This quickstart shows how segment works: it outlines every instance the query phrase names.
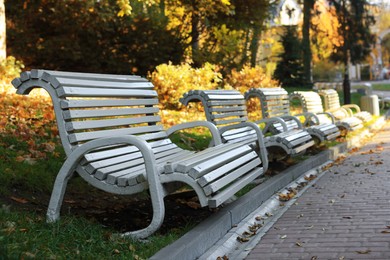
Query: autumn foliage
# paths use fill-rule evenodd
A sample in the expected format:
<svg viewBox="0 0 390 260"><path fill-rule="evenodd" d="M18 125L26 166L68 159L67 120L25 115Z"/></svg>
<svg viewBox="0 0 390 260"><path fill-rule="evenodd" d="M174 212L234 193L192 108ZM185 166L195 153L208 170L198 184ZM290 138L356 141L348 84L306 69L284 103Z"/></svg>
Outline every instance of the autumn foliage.
<svg viewBox="0 0 390 260"><path fill-rule="evenodd" d="M27 96L15 94L15 89L10 83L12 79L19 76L23 66L10 56L0 67L0 71L3 71L3 77L0 81L0 137L11 136L29 145L27 151L21 151L17 160L33 162L37 159L44 159L49 153L56 156L55 149L60 143L51 98L43 89L35 89ZM244 67L241 71L235 71L224 80L214 65L209 64L197 69L193 68L188 64L179 65L161 64L149 77L158 92L161 110L162 125L167 128L180 123L198 120L206 120L203 111L193 111L183 108L180 104L179 100L185 92L196 89L234 88L242 92L252 87L272 87L278 83L265 75L261 68Z"/></svg>

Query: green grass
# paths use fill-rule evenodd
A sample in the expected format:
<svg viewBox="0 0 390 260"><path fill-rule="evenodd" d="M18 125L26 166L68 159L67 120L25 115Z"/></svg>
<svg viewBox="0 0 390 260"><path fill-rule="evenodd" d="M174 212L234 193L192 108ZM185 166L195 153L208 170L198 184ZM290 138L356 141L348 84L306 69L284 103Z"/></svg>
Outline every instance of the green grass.
<svg viewBox="0 0 390 260"><path fill-rule="evenodd" d="M390 91L390 84L374 84L376 83L372 84L374 90L383 91ZM357 85L352 88L356 88L356 89L360 87L362 88L365 86L361 85Z"/></svg>
<svg viewBox="0 0 390 260"><path fill-rule="evenodd" d="M145 259L153 255L161 248L171 243L176 240L190 228L186 227L179 232L175 231L163 236L152 236L145 242L131 240L114 235L114 232L86 219L66 216L61 218L61 221L51 224L47 224L42 216L29 212L11 212L8 208L4 207L0 211L0 259L80 259Z"/></svg>

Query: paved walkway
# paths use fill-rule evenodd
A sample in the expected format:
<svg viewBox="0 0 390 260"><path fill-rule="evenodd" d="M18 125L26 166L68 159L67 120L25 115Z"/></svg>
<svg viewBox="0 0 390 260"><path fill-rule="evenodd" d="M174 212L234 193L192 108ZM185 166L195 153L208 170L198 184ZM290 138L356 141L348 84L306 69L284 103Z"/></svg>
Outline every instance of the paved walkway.
<svg viewBox="0 0 390 260"><path fill-rule="evenodd" d="M353 152L341 163L333 165L326 174L304 193L285 213L250 252L246 259L372 259L390 259L390 122L387 122L383 129L361 149Z"/></svg>

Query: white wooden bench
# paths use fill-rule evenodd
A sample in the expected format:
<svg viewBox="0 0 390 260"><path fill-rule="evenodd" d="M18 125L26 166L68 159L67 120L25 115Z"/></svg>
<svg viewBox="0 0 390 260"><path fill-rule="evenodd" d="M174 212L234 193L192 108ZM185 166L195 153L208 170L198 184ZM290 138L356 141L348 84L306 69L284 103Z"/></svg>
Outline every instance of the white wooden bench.
<svg viewBox="0 0 390 260"><path fill-rule="evenodd" d="M363 122L356 117L348 117L345 114L343 118L336 118L333 113L329 112L325 112L323 107L322 102L320 95L316 92L310 91L296 91L290 94L290 99L298 99L302 106L303 112L310 112L316 114L318 119L320 123L324 123L335 122L336 126L345 134L349 131L352 131L360 129L363 127Z"/></svg>
<svg viewBox="0 0 390 260"><path fill-rule="evenodd" d="M254 97L259 99L261 106L261 110L263 118L281 117L285 121L289 130L298 129L302 129L303 126L317 143L319 143L336 139L340 134L338 127L333 123L319 123L319 120L315 114L308 112L292 116L290 112L290 101L288 93L284 88L252 88L245 93L245 99L248 100ZM276 123L269 129L275 133L279 133L283 131L280 124ZM302 116L306 119L302 125L298 117L298 116Z"/></svg>
<svg viewBox="0 0 390 260"><path fill-rule="evenodd" d="M348 104L341 106L339 96L336 90L331 89L327 89L325 90L319 90L318 92L322 97L323 95L324 105L325 111L328 111L334 114L335 117L339 118L355 116L356 117L363 121L364 123L368 122L372 120L372 116L369 112L365 111L361 111L360 107L358 105L354 104Z"/></svg>
<svg viewBox="0 0 390 260"><path fill-rule="evenodd" d="M20 94L27 94L34 88L43 88L49 93L52 99L60 136L67 158L56 177L47 213L48 222L56 221L59 217L64 194L68 181L74 173L78 173L88 183L104 191L117 194L132 195L149 189L153 210L153 218L149 226L143 229L124 233L123 235L138 238L144 238L155 232L162 224L165 212L163 198L173 190L177 183L186 184L192 187L198 196L201 206L217 207L233 196L238 191L267 170L268 165L266 149L264 145L261 130L254 123L247 123L237 126L250 128L256 138L257 145L255 149L251 146L240 143L223 144L217 128L209 122L201 121L182 124L165 131L160 123L157 93L150 82L138 76L108 75L37 70L32 70L23 73L11 82ZM212 134L214 146L197 153L181 149L167 137L177 130L198 126L208 127Z"/></svg>
<svg viewBox="0 0 390 260"><path fill-rule="evenodd" d="M217 126L222 134L223 141L231 143L238 142L253 142L257 138L254 134L253 130L246 128L237 128L231 131L229 128L237 124L248 121L247 110L244 97L240 92L233 90L193 90L184 94L180 101L183 104L187 106L190 102L201 102L204 108L207 120L211 122ZM294 156L302 153L308 148L315 144L309 134L303 129L288 130L284 121L280 118L275 117L256 121L255 124L265 123L266 127L263 129L268 129L269 125L278 122L285 131L281 133L265 136L265 142L270 160L279 160L289 156Z"/></svg>

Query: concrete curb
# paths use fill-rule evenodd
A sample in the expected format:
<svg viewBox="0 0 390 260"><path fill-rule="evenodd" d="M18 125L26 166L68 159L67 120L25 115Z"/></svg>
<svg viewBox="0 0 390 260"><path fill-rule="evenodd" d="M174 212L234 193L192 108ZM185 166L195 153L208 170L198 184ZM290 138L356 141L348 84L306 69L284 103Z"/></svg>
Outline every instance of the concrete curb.
<svg viewBox="0 0 390 260"><path fill-rule="evenodd" d="M351 141L346 142L331 148L305 160L305 161L291 167L279 174L258 185L246 194L220 210L188 232L176 241L162 249L149 259L176 259L180 260L189 259L196 259L201 256L213 246L233 228L277 192L309 171L318 167L329 161L333 161L341 154L345 152L352 146L361 146L363 138L371 135L368 130L362 132L358 137ZM377 119L377 123L383 125L385 121L383 117ZM373 125L372 129L377 129L381 126L375 127Z"/></svg>

